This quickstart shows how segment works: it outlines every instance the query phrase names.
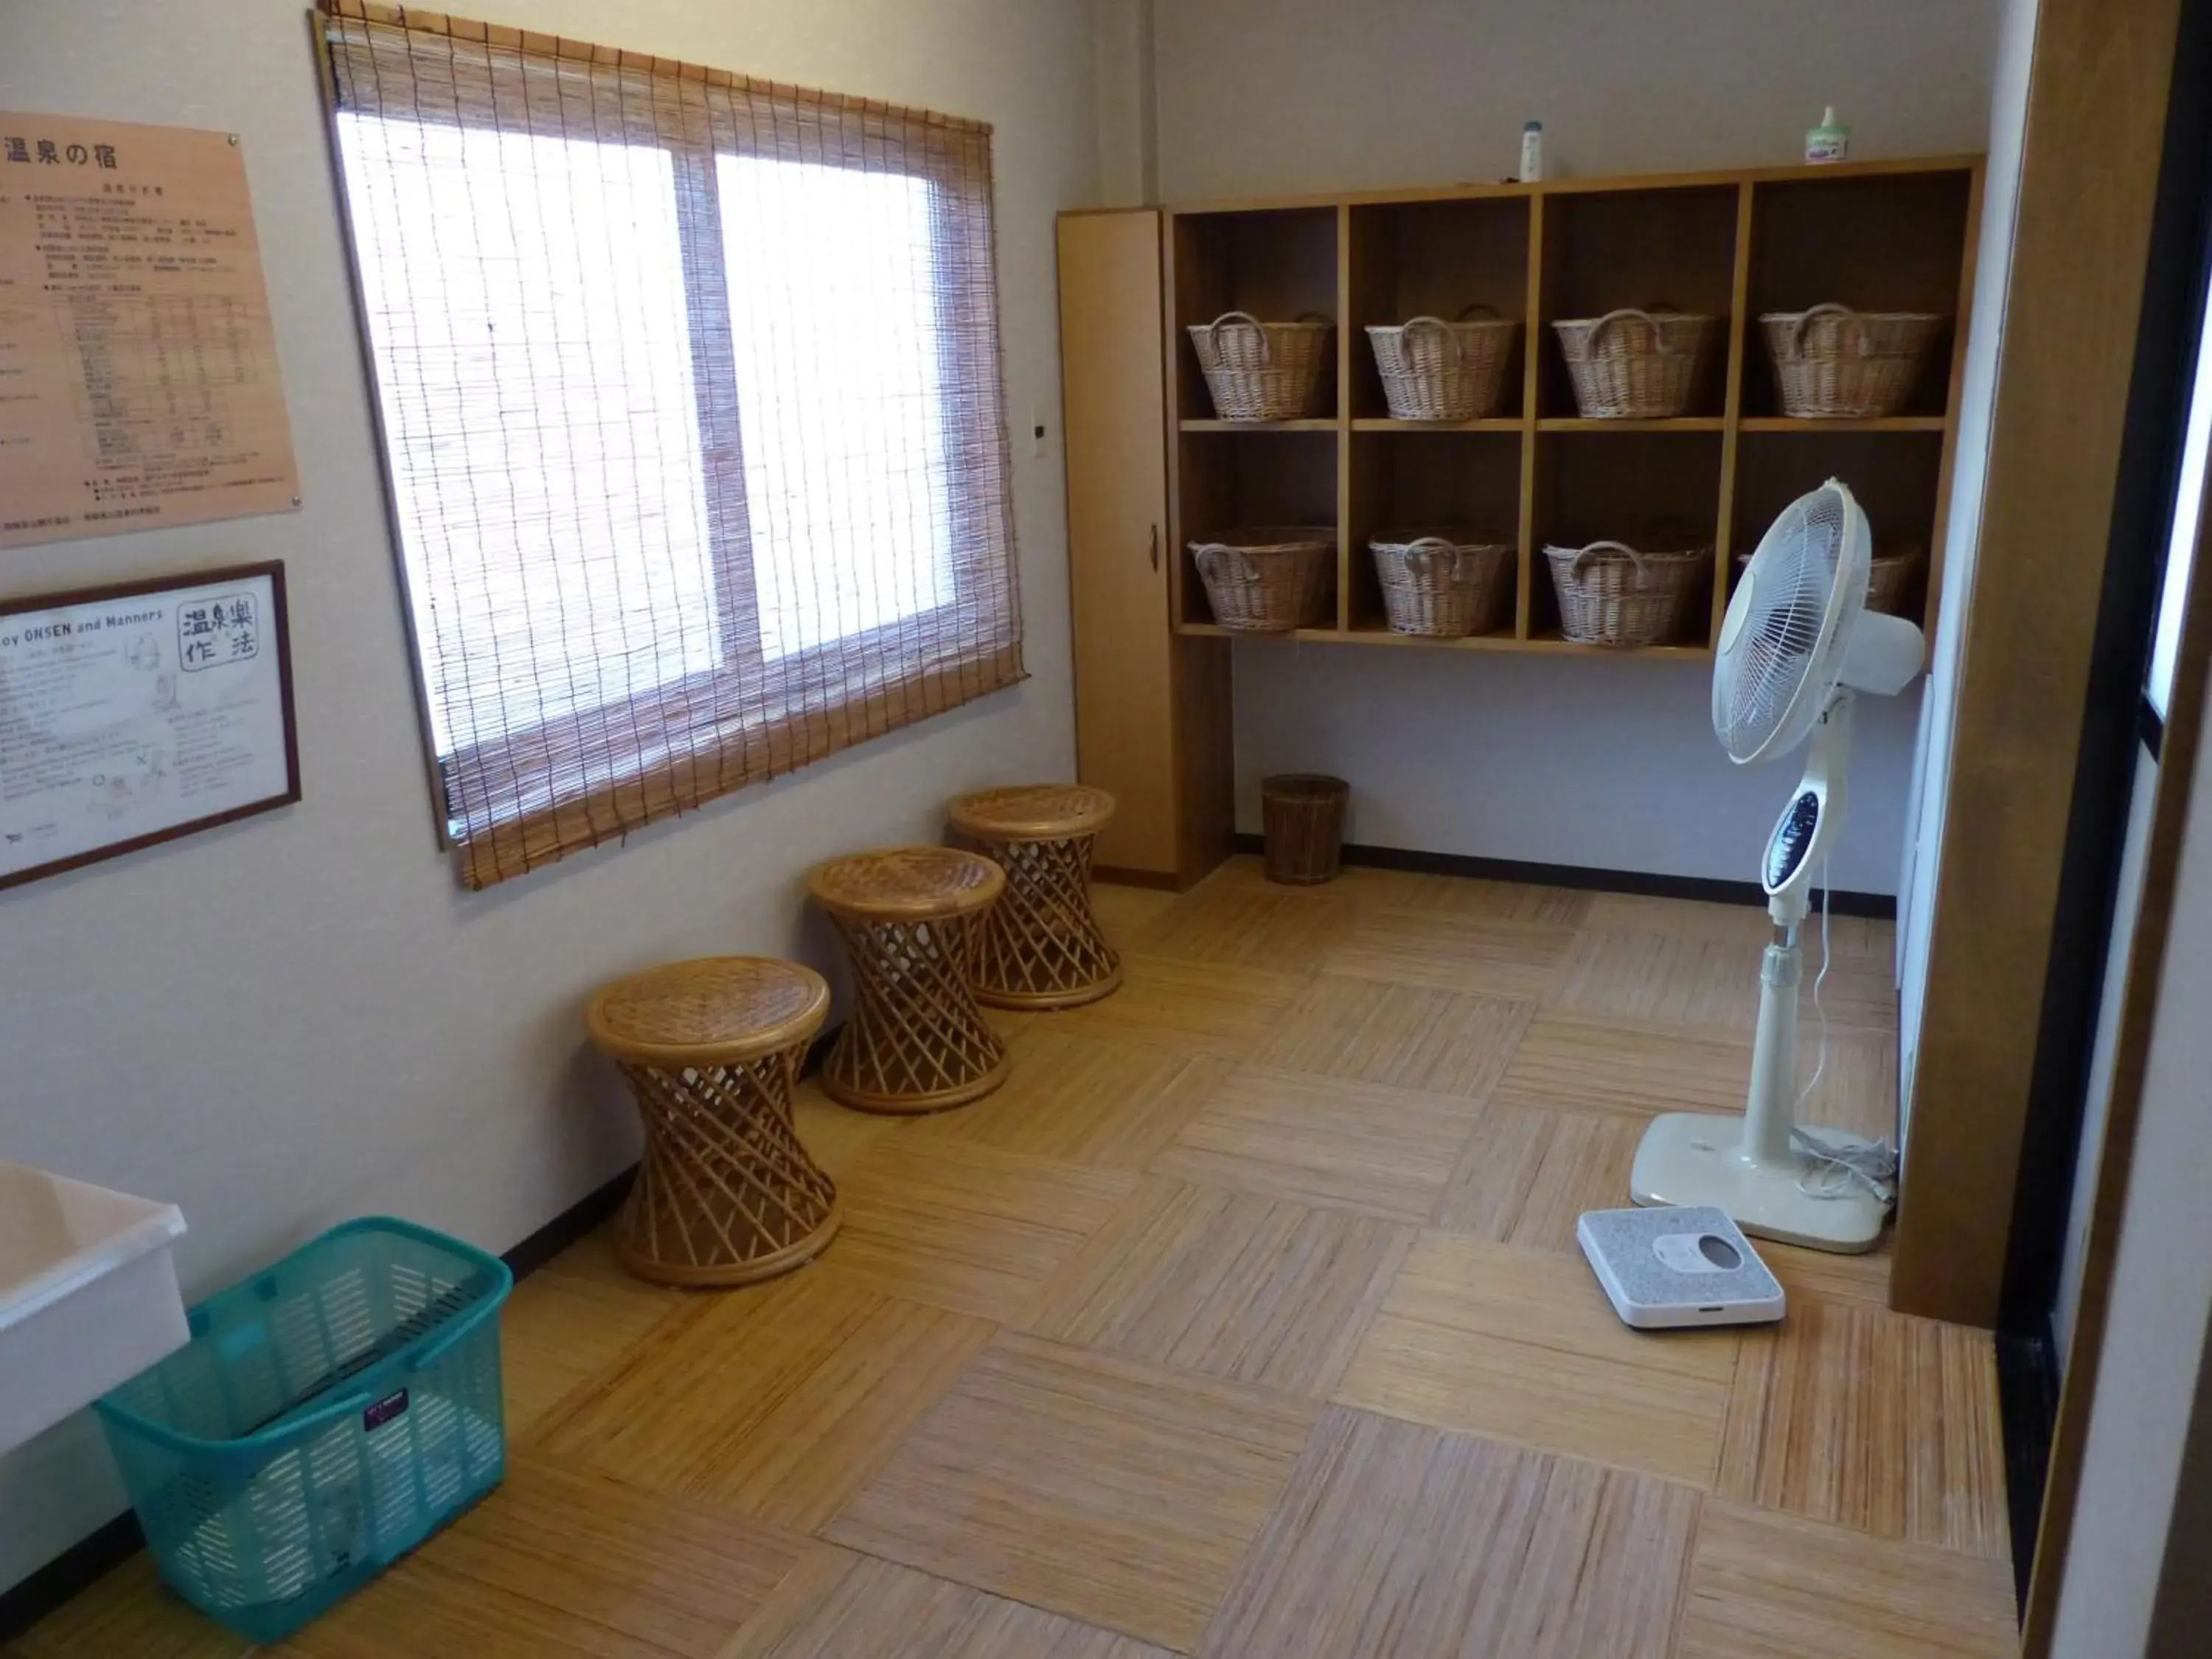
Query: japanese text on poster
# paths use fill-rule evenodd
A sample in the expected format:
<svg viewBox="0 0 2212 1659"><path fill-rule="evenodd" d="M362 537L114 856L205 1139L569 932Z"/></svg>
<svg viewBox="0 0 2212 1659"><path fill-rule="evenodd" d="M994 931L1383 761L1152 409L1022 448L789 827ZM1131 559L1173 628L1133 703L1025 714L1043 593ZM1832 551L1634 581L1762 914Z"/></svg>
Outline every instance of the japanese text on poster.
<svg viewBox="0 0 2212 1659"><path fill-rule="evenodd" d="M0 548L123 530L288 509L296 504L297 479L241 150L225 133L0 112Z"/></svg>

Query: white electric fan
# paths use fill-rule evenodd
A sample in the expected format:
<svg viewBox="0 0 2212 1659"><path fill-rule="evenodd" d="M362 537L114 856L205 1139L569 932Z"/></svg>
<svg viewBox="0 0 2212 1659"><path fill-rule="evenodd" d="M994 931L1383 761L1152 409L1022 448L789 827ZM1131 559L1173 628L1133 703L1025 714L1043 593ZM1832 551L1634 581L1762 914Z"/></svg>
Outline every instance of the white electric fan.
<svg viewBox="0 0 2212 1659"><path fill-rule="evenodd" d="M1788 506L1762 538L1729 605L1721 631L1711 701L1715 730L1734 762L1744 764L1782 757L1812 738L1807 772L1767 842L1762 879L1777 936L1765 950L1746 1116L1668 1114L1650 1124L1633 1164L1631 1194L1639 1205L1715 1206L1752 1234L1836 1252L1866 1251L1878 1241L1888 1205L1876 1182L1833 1177L1870 1144L1838 1130L1801 1131L1796 1124L1800 945L1814 872L1841 827L1854 692L1896 695L1921 671L1924 645L1920 629L1905 620L1866 610L1872 542L1864 514L1848 489L1833 479Z"/></svg>

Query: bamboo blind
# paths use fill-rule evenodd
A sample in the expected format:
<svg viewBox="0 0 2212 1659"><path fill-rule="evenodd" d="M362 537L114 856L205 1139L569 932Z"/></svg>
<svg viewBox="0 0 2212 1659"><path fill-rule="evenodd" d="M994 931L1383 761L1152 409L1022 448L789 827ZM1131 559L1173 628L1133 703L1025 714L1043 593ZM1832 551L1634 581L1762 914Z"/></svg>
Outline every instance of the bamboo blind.
<svg viewBox="0 0 2212 1659"><path fill-rule="evenodd" d="M994 264L990 130L983 125L440 15L333 0L317 16L327 57L347 212L425 708L462 880L482 887L1007 686L1023 675Z"/></svg>

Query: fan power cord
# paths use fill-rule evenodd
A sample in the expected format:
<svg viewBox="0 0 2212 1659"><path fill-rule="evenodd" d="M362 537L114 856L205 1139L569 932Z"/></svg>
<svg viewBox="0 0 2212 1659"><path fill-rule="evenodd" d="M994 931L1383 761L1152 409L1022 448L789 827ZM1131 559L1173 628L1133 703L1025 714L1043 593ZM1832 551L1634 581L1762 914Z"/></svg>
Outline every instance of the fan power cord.
<svg viewBox="0 0 2212 1659"><path fill-rule="evenodd" d="M1797 1182L1798 1190L1811 1198L1832 1200L1851 1196L1863 1188L1887 1207L1894 1204L1899 1155L1889 1139L1832 1140L1797 1127L1791 1133L1792 1146L1812 1160L1812 1165Z"/></svg>
<svg viewBox="0 0 2212 1659"><path fill-rule="evenodd" d="M1828 857L1824 854L1820 872L1820 965L1814 983L1813 998L1820 1033L1816 1066L1798 1094L1793 1110L1793 1120L1802 1121L1807 1106L1822 1080L1828 1055L1829 1023L1822 995L1832 960L1830 929L1832 908L1832 890Z"/></svg>
<svg viewBox="0 0 2212 1659"><path fill-rule="evenodd" d="M1896 1146L1887 1139L1869 1141L1856 1137L1832 1141L1799 1127L1791 1128L1791 1146L1811 1159L1811 1165L1796 1183L1800 1194L1828 1200L1850 1196L1863 1188L1887 1207L1894 1205L1899 1159ZM1828 860L1825 855L1821 865L1820 965L1814 984L1814 1000L1820 1031L1818 1057L1814 1072L1799 1093L1796 1114L1800 1119L1825 1073L1829 1046L1829 1022L1821 995L1832 963L1830 927L1832 889Z"/></svg>

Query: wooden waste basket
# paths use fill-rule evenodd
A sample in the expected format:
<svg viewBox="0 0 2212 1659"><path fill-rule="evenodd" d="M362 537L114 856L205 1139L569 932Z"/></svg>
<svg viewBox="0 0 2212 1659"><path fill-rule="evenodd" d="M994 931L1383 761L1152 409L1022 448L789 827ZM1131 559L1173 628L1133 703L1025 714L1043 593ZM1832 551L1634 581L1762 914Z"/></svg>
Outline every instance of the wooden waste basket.
<svg viewBox="0 0 2212 1659"><path fill-rule="evenodd" d="M1291 774L1264 778L1261 784L1265 847L1265 875L1269 881L1290 884L1317 884L1334 880L1339 873L1344 817L1349 787L1344 780L1323 775Z"/></svg>

